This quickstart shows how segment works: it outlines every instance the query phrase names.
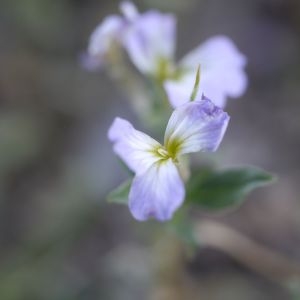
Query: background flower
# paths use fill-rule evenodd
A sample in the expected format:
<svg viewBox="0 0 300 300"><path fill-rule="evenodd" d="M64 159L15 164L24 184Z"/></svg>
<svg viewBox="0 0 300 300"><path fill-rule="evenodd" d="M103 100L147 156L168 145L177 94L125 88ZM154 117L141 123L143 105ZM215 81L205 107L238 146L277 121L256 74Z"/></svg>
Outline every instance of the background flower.
<svg viewBox="0 0 300 300"><path fill-rule="evenodd" d="M180 104L173 100L173 94L182 93L182 99L188 99L188 94L193 87L195 71L199 64L201 68L201 82L200 86L201 92L213 99L216 105L224 108L227 97L238 98L245 92L247 85L247 78L244 68L246 64L246 58L237 48L232 40L225 36L215 36L209 39L188 54L177 64L175 60L176 36L176 17L172 14L164 14L155 10L139 13L132 2L125 2L120 6L125 17L113 16L106 17L95 30L91 36L89 47L90 63L86 64L89 69L96 57L96 65L103 63L109 54L113 55L113 46L121 46L125 48L131 60L140 72L155 79L164 86L171 101L171 105L175 107Z"/></svg>
<svg viewBox="0 0 300 300"><path fill-rule="evenodd" d="M246 64L246 60L245 55L241 54L231 39L225 36L214 36L209 39L186 55L179 63L179 68L184 70L182 77L177 80L170 80L166 81L165 86L166 90L171 102L174 107L186 102L189 96L188 91L192 89L194 82L193 76L196 66L200 65L200 70L201 76L199 88L199 93L204 94L214 99L215 104L221 107L225 106L228 97L235 98L242 96L246 89L248 80L244 68Z"/></svg>

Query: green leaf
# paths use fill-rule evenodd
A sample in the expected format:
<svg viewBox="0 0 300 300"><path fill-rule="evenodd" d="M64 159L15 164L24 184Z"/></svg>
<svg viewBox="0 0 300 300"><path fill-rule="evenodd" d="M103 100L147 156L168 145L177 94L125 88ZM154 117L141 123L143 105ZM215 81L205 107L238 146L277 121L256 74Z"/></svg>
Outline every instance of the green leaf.
<svg viewBox="0 0 300 300"><path fill-rule="evenodd" d="M275 178L273 175L257 167L244 167L222 171L205 170L192 177L187 186L187 195L186 200L190 203L195 203L209 210L219 210L238 205L243 201L246 195L256 188L264 186L273 182Z"/></svg>
<svg viewBox="0 0 300 300"><path fill-rule="evenodd" d="M132 179L130 179L124 182L119 186L111 192L109 193L107 197L107 201L111 203L126 204L128 203L128 197L130 188L132 181Z"/></svg>

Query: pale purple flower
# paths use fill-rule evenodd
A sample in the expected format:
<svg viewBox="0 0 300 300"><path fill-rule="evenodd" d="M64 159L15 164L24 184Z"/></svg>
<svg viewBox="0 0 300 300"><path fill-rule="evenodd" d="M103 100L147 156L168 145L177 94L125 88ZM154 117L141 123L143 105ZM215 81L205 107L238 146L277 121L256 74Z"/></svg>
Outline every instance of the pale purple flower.
<svg viewBox="0 0 300 300"><path fill-rule="evenodd" d="M171 72L169 62L174 60L176 40L176 19L174 15L170 14L163 14L154 10L152 10L139 15L127 30L124 41L124 45L130 58L135 66L143 73L152 76L165 76L161 73L165 73Z"/></svg>
<svg viewBox="0 0 300 300"><path fill-rule="evenodd" d="M120 17L116 15L112 15L105 18L101 24L96 27L90 38L88 49L85 59L88 62L87 67L89 69L96 69L101 66L105 64L108 59L108 56L114 46L119 47L122 37L122 32L126 27L124 20Z"/></svg>
<svg viewBox="0 0 300 300"><path fill-rule="evenodd" d="M127 52L134 65L142 72L149 75L161 73L164 64L169 68L168 61L174 58L176 33L176 19L174 15L170 14L163 14L156 10L150 10L144 13L139 13L137 9L131 1L125 1L120 3L120 9L123 15L111 15L105 18L97 27L91 35L88 48L88 54L99 66L105 63L109 54L114 46L118 47L122 46ZM90 64L87 65L90 69ZM93 60L91 58L88 62Z"/></svg>
<svg viewBox="0 0 300 300"><path fill-rule="evenodd" d="M247 77L244 70L246 59L239 51L231 39L225 36L214 36L193 50L177 63L175 61L176 31L176 17L172 14L164 14L154 9L140 14L132 2L126 1L120 4L121 15L112 15L105 18L91 35L88 51L89 59L85 59L88 68L93 69L102 65L106 62L113 46L122 47L126 50L131 60L140 72L157 79L165 88L172 106L176 107L189 99L188 95L194 84L194 73L200 63L201 69L201 75L200 92L213 99L216 105L224 107L228 97L237 98L245 92L247 85ZM173 97L179 93L182 97Z"/></svg>
<svg viewBox="0 0 300 300"><path fill-rule="evenodd" d="M153 73L157 63L156 60L158 55L167 58L171 57L174 51L175 43L175 37L173 32L175 21L174 15L166 14L162 14L155 10L153 10L140 14L132 2L128 1L123 1L120 5L121 15L111 15L105 18L96 28L91 35L89 43L87 55L84 59L83 64L87 61L86 65L88 69L94 69L105 64L113 47L121 47L125 48L134 64L139 66L139 69L146 73ZM170 41L168 43L164 42L166 38ZM143 40L146 32L147 39Z"/></svg>
<svg viewBox="0 0 300 300"><path fill-rule="evenodd" d="M122 13L122 15L111 15L106 17L96 28L92 33L89 42L87 54L84 58L83 63L89 69L96 69L100 67L106 63L108 59L108 56L113 48L122 46L127 30L138 16L138 12L136 8L130 1L125 1L120 4L120 10Z"/></svg>
<svg viewBox="0 0 300 300"><path fill-rule="evenodd" d="M183 203L185 195L185 190L183 181L178 170L178 166L181 155L193 152L204 151L215 151L218 147L226 130L229 120L229 116L220 108L216 106L204 96L201 100L186 103L175 109L170 118L165 132L164 143L163 145L147 135L137 130L127 121L120 118L116 118L110 128L108 134L109 139L113 142L115 152L127 165L135 174L131 187L129 195L129 208L134 218L140 221L146 220L152 217L158 220L163 221L171 219L174 212Z"/></svg>
<svg viewBox="0 0 300 300"><path fill-rule="evenodd" d="M227 97L235 98L240 96L245 92L247 85L247 77L244 70L246 63L245 55L241 54L231 39L225 36L215 36L209 39L188 54L176 64L174 60L175 50L176 28L175 18L169 14L168 19L160 14L144 14L131 28L126 38L125 46L134 64L141 72L154 77L164 84L171 105L175 107L188 101L190 92L194 83L194 72L200 64L201 70L200 93L204 93L209 97L214 100L215 104L221 107L225 106ZM182 97L174 97L180 93ZM186 100L179 101L181 98Z"/></svg>
<svg viewBox="0 0 300 300"><path fill-rule="evenodd" d="M225 107L227 97L235 98L239 97L245 92L247 85L247 77L244 68L246 64L246 60L245 55L241 54L231 39L225 36L216 36L209 39L184 57L178 64L178 68L183 70L180 78L171 79L167 79L164 84L170 102L173 107L176 107L187 101L189 93L193 86L194 82L194 72L196 67L200 64L200 77L199 94L203 93L214 100L215 104L221 107Z"/></svg>

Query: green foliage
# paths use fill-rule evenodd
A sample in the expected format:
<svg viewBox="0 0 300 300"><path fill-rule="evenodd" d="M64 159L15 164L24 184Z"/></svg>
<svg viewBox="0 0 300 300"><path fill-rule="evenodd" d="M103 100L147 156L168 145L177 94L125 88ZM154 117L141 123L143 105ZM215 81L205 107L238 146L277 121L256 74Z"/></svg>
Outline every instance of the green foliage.
<svg viewBox="0 0 300 300"><path fill-rule="evenodd" d="M111 203L126 204L128 203L128 197L130 188L132 181L132 179L128 179L110 193L109 194L107 197L107 201Z"/></svg>
<svg viewBox="0 0 300 300"><path fill-rule="evenodd" d="M208 210L219 210L228 208L242 203L247 194L256 188L264 186L274 181L274 177L269 173L261 169L254 167L242 167L240 168L232 169L223 171L205 170L193 176L187 185L187 198L186 196L187 203L191 203L199 205Z"/></svg>

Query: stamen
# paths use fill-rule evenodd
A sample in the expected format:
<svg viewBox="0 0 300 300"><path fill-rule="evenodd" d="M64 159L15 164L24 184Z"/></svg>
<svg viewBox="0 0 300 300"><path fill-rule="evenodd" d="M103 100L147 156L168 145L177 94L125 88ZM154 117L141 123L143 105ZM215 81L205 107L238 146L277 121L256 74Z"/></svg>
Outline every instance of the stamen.
<svg viewBox="0 0 300 300"><path fill-rule="evenodd" d="M169 155L168 151L163 148L159 148L158 150L157 148L157 152L164 158L168 158L169 156Z"/></svg>

